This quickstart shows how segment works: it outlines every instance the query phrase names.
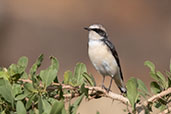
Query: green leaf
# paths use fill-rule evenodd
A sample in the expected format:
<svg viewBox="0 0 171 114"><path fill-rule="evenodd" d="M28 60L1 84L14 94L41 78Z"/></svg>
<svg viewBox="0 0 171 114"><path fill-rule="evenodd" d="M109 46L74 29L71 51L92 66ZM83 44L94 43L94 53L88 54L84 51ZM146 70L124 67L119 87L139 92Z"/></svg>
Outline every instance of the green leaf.
<svg viewBox="0 0 171 114"><path fill-rule="evenodd" d="M73 86L79 86L83 84L84 83L86 83L86 79L85 81L83 74L87 72L87 70L85 64L81 63L78 63L75 68L74 72L74 76L73 76L71 71L66 71L64 74L64 84L69 84ZM92 78L92 80L94 79L91 77L88 77L89 79ZM91 82L93 83L93 81Z"/></svg>
<svg viewBox="0 0 171 114"><path fill-rule="evenodd" d="M29 112L29 114L34 114L34 110L30 109Z"/></svg>
<svg viewBox="0 0 171 114"><path fill-rule="evenodd" d="M47 100L43 99L42 99L44 111L44 113L49 114L51 110L51 106L48 102Z"/></svg>
<svg viewBox="0 0 171 114"><path fill-rule="evenodd" d="M38 76L36 74L37 71L39 67L40 67L43 60L43 56L44 58L43 54L41 54L36 61L32 66L29 72L29 73L31 77L32 83L33 81L32 85L36 88L38 88L38 87L40 83L39 79L38 81Z"/></svg>
<svg viewBox="0 0 171 114"><path fill-rule="evenodd" d="M28 79L29 78L26 72L23 72L22 76L21 74L21 79Z"/></svg>
<svg viewBox="0 0 171 114"><path fill-rule="evenodd" d="M73 104L69 106L69 113L72 114L76 114L78 108L80 104L84 97L84 94L81 95L81 96L77 98L77 99Z"/></svg>
<svg viewBox="0 0 171 114"><path fill-rule="evenodd" d="M11 64L8 69L9 75L12 76L18 73L18 69L16 64Z"/></svg>
<svg viewBox="0 0 171 114"><path fill-rule="evenodd" d="M133 77L129 79L126 85L127 89L127 96L134 110L135 106L136 101L137 102L139 94L138 93L138 89L137 91L138 86L136 78L133 78Z"/></svg>
<svg viewBox="0 0 171 114"><path fill-rule="evenodd" d="M158 72L156 73L163 82L166 82L166 80L162 73L160 71L156 71Z"/></svg>
<svg viewBox="0 0 171 114"><path fill-rule="evenodd" d="M3 71L0 71L0 78L2 78L6 80L9 80L9 76L10 77L7 72Z"/></svg>
<svg viewBox="0 0 171 114"><path fill-rule="evenodd" d="M70 71L66 71L64 74L64 84L68 84L72 85L71 81L73 77L72 74L72 72Z"/></svg>
<svg viewBox="0 0 171 114"><path fill-rule="evenodd" d="M96 114L100 114L100 112L98 111L96 111Z"/></svg>
<svg viewBox="0 0 171 114"><path fill-rule="evenodd" d="M6 114L5 111L5 110L1 112L0 113L2 114Z"/></svg>
<svg viewBox="0 0 171 114"><path fill-rule="evenodd" d="M34 114L39 114L39 112L35 107L34 110Z"/></svg>
<svg viewBox="0 0 171 114"><path fill-rule="evenodd" d="M7 101L13 105L14 99L14 97L12 91L12 87L8 80L0 79L0 96L1 94L3 98Z"/></svg>
<svg viewBox="0 0 171 114"><path fill-rule="evenodd" d="M171 72L167 71L166 70L166 75L171 78Z"/></svg>
<svg viewBox="0 0 171 114"><path fill-rule="evenodd" d="M23 56L24 57L22 57L18 60L18 64L11 64L8 69L8 72L11 77L13 77L13 80L16 80L20 78L22 74L25 70L28 64L28 58Z"/></svg>
<svg viewBox="0 0 171 114"><path fill-rule="evenodd" d="M139 79L137 79L138 86L138 90L139 89L145 93L145 94L149 94L148 90L144 83L142 83L144 82Z"/></svg>
<svg viewBox="0 0 171 114"><path fill-rule="evenodd" d="M53 81L57 75L57 70L55 69L46 69L48 70L44 70L40 72L40 77L41 77L43 84L44 82L45 87L49 86Z"/></svg>
<svg viewBox="0 0 171 114"><path fill-rule="evenodd" d="M62 114L68 114L65 108L66 107L63 107L62 112Z"/></svg>
<svg viewBox="0 0 171 114"><path fill-rule="evenodd" d="M57 74L59 66L59 64L55 57L50 57L51 61L51 65L47 68L49 69L43 70L40 72L40 76L45 86L46 87L50 85L55 79L56 77L57 79Z"/></svg>
<svg viewBox="0 0 171 114"><path fill-rule="evenodd" d="M93 76L88 74L89 73L84 72L83 75L85 81L88 85L92 86L96 86L96 84L95 80Z"/></svg>
<svg viewBox="0 0 171 114"><path fill-rule="evenodd" d="M16 80L20 78L22 73L25 71L25 68L19 65L13 64L11 64L8 69L8 73L11 78L13 78L13 80Z"/></svg>
<svg viewBox="0 0 171 114"><path fill-rule="evenodd" d="M51 105L44 99L40 96L38 102L38 107L39 113L44 114L49 114L51 109Z"/></svg>
<svg viewBox="0 0 171 114"><path fill-rule="evenodd" d="M158 70L156 74L159 78L159 82L161 82L163 87L166 87L166 80L163 74L159 71Z"/></svg>
<svg viewBox="0 0 171 114"><path fill-rule="evenodd" d="M140 96L144 97L146 99L147 96L145 95L148 95L141 91L138 91L139 95Z"/></svg>
<svg viewBox="0 0 171 114"><path fill-rule="evenodd" d="M19 65L24 68L22 69L25 70L28 64L28 58L24 56L22 57L18 60L18 65Z"/></svg>
<svg viewBox="0 0 171 114"><path fill-rule="evenodd" d="M21 100L25 98L29 95L31 94L28 92L23 93L25 94L21 94L17 96L16 96L15 100Z"/></svg>
<svg viewBox="0 0 171 114"><path fill-rule="evenodd" d="M150 68L151 72L154 73L155 73L155 65L150 61L145 61L144 65Z"/></svg>
<svg viewBox="0 0 171 114"><path fill-rule="evenodd" d="M48 68L52 69L56 69L58 74L59 67L59 63L57 59L54 57L52 56L50 57L51 61L51 66ZM54 82L59 83L58 78L58 76L56 76L54 80Z"/></svg>
<svg viewBox="0 0 171 114"><path fill-rule="evenodd" d="M45 111L44 110L43 108L44 108L43 105L43 104L42 100L41 95L38 100L38 109L40 114L41 114Z"/></svg>
<svg viewBox="0 0 171 114"><path fill-rule="evenodd" d="M16 108L17 114L27 114L26 111L26 110L23 103L20 101L18 101L17 104Z"/></svg>
<svg viewBox="0 0 171 114"><path fill-rule="evenodd" d="M82 84L80 90L80 91L83 95L84 92L84 95L88 97L88 88L85 88L85 84Z"/></svg>
<svg viewBox="0 0 171 114"><path fill-rule="evenodd" d="M81 63L78 63L75 68L74 73L74 77L72 79L72 85L74 86L78 86L83 84L84 82L83 76L82 76L84 72L88 72L87 71L85 64Z"/></svg>
<svg viewBox="0 0 171 114"><path fill-rule="evenodd" d="M64 102L62 101L55 101L53 105L52 106L52 110L51 108L50 114L61 114L64 106Z"/></svg>
<svg viewBox="0 0 171 114"><path fill-rule="evenodd" d="M168 88L171 87L171 77L168 77Z"/></svg>
<svg viewBox="0 0 171 114"><path fill-rule="evenodd" d="M81 76L84 72L88 72L87 71L85 64L81 63L77 63L75 69L74 76L77 77Z"/></svg>
<svg viewBox="0 0 171 114"><path fill-rule="evenodd" d="M22 85L17 84L13 84L12 87L12 92L14 97L18 94L22 93L21 86Z"/></svg>
<svg viewBox="0 0 171 114"><path fill-rule="evenodd" d="M34 86L30 83L26 83L24 84L25 90L26 88L29 92L34 93L32 92L37 93L39 92L33 87Z"/></svg>
<svg viewBox="0 0 171 114"><path fill-rule="evenodd" d="M158 82L159 81L160 81L159 77L155 74L157 73L154 73L150 72L150 76Z"/></svg>
<svg viewBox="0 0 171 114"><path fill-rule="evenodd" d="M161 88L157 82L153 81L153 83L152 81L150 85L152 93L156 94L161 92L161 89L159 88Z"/></svg>
<svg viewBox="0 0 171 114"><path fill-rule="evenodd" d="M44 57L43 54L41 54L36 61L32 66L30 70L30 75L33 76L36 72L37 70L40 66L42 62Z"/></svg>
<svg viewBox="0 0 171 114"><path fill-rule="evenodd" d="M36 96L36 94L32 94L29 98L29 99L26 104L26 109L29 109L32 104L32 103L34 100Z"/></svg>
<svg viewBox="0 0 171 114"><path fill-rule="evenodd" d="M58 72L59 67L59 63L55 57L51 56L50 58L51 60L51 64L50 69L56 69Z"/></svg>
<svg viewBox="0 0 171 114"><path fill-rule="evenodd" d="M170 60L170 73L171 71L171 58Z"/></svg>
<svg viewBox="0 0 171 114"><path fill-rule="evenodd" d="M163 104L162 103L157 101L157 102L154 103L155 108L160 109L160 111L164 111L162 110L166 109L167 106Z"/></svg>
<svg viewBox="0 0 171 114"><path fill-rule="evenodd" d="M160 111L165 111L163 110L167 109L167 105L161 104L160 109L159 107Z"/></svg>
<svg viewBox="0 0 171 114"><path fill-rule="evenodd" d="M49 96L48 101L50 104L54 104L56 101L56 99L51 97L50 98Z"/></svg>

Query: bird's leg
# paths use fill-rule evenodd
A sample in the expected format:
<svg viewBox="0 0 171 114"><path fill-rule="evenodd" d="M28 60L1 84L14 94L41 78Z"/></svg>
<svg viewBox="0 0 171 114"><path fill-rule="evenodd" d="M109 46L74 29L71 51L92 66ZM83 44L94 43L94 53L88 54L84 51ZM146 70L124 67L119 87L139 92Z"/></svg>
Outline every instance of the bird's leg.
<svg viewBox="0 0 171 114"><path fill-rule="evenodd" d="M107 90L108 93L110 91L113 79L112 77L110 81L109 88Z"/></svg>
<svg viewBox="0 0 171 114"><path fill-rule="evenodd" d="M102 85L102 89L105 89L104 83L105 81L105 76L103 76Z"/></svg>

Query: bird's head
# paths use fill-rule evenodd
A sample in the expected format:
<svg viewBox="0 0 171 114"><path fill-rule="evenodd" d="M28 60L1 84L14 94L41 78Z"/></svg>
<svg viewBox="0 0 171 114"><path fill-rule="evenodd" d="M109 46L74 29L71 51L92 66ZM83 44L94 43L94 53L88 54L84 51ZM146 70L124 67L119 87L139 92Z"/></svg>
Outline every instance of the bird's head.
<svg viewBox="0 0 171 114"><path fill-rule="evenodd" d="M106 30L102 25L98 24L94 24L92 25L88 26L90 27L85 27L84 29L89 31L89 39L92 40L100 40L106 38L107 38L107 34Z"/></svg>

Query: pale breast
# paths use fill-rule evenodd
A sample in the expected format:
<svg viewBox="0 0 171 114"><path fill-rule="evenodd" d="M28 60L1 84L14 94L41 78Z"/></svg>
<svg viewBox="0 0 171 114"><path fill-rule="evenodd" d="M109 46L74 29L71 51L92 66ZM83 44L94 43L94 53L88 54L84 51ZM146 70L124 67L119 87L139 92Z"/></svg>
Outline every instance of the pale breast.
<svg viewBox="0 0 171 114"><path fill-rule="evenodd" d="M89 46L88 51L89 57L91 61L97 70L103 75L108 75L113 76L117 74L118 70L118 66L115 59L109 49L102 41L96 40L94 41L89 41Z"/></svg>

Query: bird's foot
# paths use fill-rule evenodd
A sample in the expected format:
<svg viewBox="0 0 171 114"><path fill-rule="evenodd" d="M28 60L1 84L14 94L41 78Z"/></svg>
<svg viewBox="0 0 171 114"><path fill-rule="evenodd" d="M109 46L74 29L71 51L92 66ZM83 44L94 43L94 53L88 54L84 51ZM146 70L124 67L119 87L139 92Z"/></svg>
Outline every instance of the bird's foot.
<svg viewBox="0 0 171 114"><path fill-rule="evenodd" d="M106 93L109 93L110 89L106 87L103 85L102 84L102 89L104 89L108 92Z"/></svg>
<svg viewBox="0 0 171 114"><path fill-rule="evenodd" d="M107 88L103 85L101 86L103 90L104 89Z"/></svg>
<svg viewBox="0 0 171 114"><path fill-rule="evenodd" d="M106 88L107 93L109 93L110 89L108 88Z"/></svg>

